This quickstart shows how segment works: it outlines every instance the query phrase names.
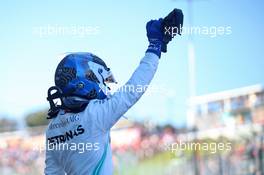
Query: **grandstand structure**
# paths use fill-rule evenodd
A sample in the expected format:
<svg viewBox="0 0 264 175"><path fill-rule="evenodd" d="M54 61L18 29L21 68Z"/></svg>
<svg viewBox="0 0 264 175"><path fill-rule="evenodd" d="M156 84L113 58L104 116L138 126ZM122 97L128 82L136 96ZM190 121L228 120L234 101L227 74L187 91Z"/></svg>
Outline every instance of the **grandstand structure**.
<svg viewBox="0 0 264 175"><path fill-rule="evenodd" d="M188 104L189 106L187 114L187 120L189 128L195 128L200 131L213 128L217 128L224 127L232 125L233 126L252 124L264 124L264 87L261 85L254 85L252 86L244 87L236 89L219 92L200 96L196 96L189 99Z"/></svg>

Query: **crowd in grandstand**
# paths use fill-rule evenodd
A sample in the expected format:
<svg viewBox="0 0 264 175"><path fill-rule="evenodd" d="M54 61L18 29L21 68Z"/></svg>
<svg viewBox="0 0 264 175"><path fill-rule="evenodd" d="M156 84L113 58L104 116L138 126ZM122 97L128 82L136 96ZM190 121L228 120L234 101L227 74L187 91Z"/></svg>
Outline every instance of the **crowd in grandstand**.
<svg viewBox="0 0 264 175"><path fill-rule="evenodd" d="M118 130L112 132L112 136L111 145L113 149L113 158L114 164L117 169L124 163L129 164L135 164L142 160L152 157L161 152L168 151L166 145L177 141L177 134L173 128L169 127L149 129L139 124L137 124L132 127ZM17 174L22 175L26 174L29 175L43 174L45 151L36 149L36 142L40 144L44 143L44 135L30 136L24 137L14 136L6 138L1 138L0 151L1 158L0 159L0 174ZM262 149L259 149L259 144L251 141L253 140L248 140L243 144L237 145L235 150L233 149L228 158L229 163L236 163L237 159L247 159L250 171L254 171L256 168L256 157L260 156Z"/></svg>

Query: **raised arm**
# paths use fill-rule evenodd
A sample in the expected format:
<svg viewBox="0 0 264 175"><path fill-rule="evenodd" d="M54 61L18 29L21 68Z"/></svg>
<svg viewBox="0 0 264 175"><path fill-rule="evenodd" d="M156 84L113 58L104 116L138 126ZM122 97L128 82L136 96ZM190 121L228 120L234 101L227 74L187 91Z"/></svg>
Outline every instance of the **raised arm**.
<svg viewBox="0 0 264 175"><path fill-rule="evenodd" d="M109 98L102 100L97 100L91 101L89 105L87 110L91 109L94 111L96 118L98 124L101 129L106 130L110 129L118 120L122 115L128 111L128 109L136 103L144 93L153 78L158 66L159 60L160 55L161 57L161 51L162 41L163 35L161 27L162 19L158 20L152 20L148 22L146 27L147 29L147 35L149 42L149 46L146 52L139 65L136 69L131 77L125 85L123 86Z"/></svg>
<svg viewBox="0 0 264 175"><path fill-rule="evenodd" d="M128 109L136 103L144 93L147 87L153 78L155 73L158 66L159 60L158 56L150 52L147 52L140 62L140 64L134 72L133 74L126 84L123 86L109 98L102 100L96 100L89 104L89 108L91 107L96 114L97 118L97 122L102 130L106 130L111 128L118 120L122 115L128 111Z"/></svg>

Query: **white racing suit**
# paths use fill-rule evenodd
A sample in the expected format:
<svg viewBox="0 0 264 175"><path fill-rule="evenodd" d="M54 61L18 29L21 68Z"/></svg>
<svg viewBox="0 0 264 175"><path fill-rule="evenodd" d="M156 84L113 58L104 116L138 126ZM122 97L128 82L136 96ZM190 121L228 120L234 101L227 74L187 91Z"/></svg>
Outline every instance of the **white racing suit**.
<svg viewBox="0 0 264 175"><path fill-rule="evenodd" d="M62 175L66 174L71 175L98 175L109 175L113 173L112 157L112 153L110 145L110 129L128 110L132 106L136 103L145 91L132 91L121 87L121 89L108 98L103 100L91 100L84 111L77 113L66 113L61 110L56 118L52 119L46 131L46 146L45 175ZM134 86L135 88L139 86L145 87L149 85L157 69L159 60L158 56L152 53L147 52L141 61L139 65L127 83L122 87L129 86Z"/></svg>

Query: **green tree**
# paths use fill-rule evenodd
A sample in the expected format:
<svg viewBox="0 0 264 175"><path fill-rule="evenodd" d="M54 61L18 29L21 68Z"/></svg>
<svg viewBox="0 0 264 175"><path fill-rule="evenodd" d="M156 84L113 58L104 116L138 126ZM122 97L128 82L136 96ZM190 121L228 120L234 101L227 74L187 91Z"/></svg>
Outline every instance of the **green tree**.
<svg viewBox="0 0 264 175"><path fill-rule="evenodd" d="M16 121L12 119L10 119L6 117L1 117L0 122L0 132L5 132L12 131L16 130L18 125Z"/></svg>
<svg viewBox="0 0 264 175"><path fill-rule="evenodd" d="M47 110L40 110L42 111L37 111L29 114L25 117L25 121L27 126L30 127L45 125L46 125L50 122L47 119Z"/></svg>

